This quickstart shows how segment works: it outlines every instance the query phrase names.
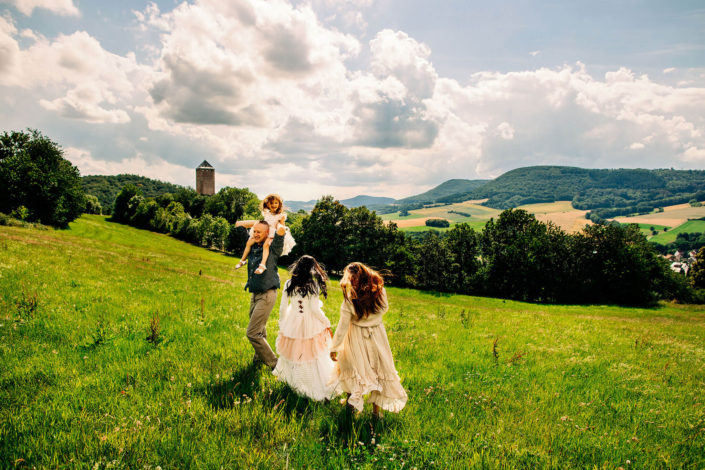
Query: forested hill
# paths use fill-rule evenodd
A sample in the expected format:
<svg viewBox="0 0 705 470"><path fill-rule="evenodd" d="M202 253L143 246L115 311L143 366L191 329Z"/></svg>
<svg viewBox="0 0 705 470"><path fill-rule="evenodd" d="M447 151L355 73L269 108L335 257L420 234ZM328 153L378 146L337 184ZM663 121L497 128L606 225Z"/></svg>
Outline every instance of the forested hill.
<svg viewBox="0 0 705 470"><path fill-rule="evenodd" d="M124 185L131 183L141 189L145 197L154 197L166 193L173 193L184 187L177 185L136 175L124 174L118 175L94 175L84 176L81 178L84 190L88 194L96 196L103 207L104 213L108 213L112 212L112 207L116 197Z"/></svg>
<svg viewBox="0 0 705 470"><path fill-rule="evenodd" d="M451 179L435 187L430 190L420 194L404 198L396 201L397 204L424 203L433 203L438 201L443 198L461 193L466 194L478 189L491 180L478 180L456 179Z"/></svg>
<svg viewBox="0 0 705 470"><path fill-rule="evenodd" d="M474 190L455 194L445 198L440 202L457 202L465 200L487 198L486 206L502 209L519 206L525 204L563 200L571 200L575 208L600 213L604 218L623 214L651 210L658 207L687 202L693 199L701 200L705 199L705 171L698 170L646 169L586 169L573 167L551 166L533 166L512 170Z"/></svg>

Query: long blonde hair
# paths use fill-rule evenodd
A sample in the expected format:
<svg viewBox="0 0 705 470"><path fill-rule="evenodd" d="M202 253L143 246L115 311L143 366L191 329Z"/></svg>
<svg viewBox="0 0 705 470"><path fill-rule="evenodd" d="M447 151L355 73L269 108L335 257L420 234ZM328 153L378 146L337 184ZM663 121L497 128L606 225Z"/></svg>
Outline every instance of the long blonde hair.
<svg viewBox="0 0 705 470"><path fill-rule="evenodd" d="M265 209L269 210L269 205L273 200L277 200L279 203L279 207L277 211L272 214L281 214L284 210L284 205L283 200L280 195L273 193L268 195L261 201L260 206L260 210L263 212Z"/></svg>
<svg viewBox="0 0 705 470"><path fill-rule="evenodd" d="M384 281L381 275L371 268L360 262L353 262L346 266L341 284L345 299L352 303L358 320L380 311L384 305L383 291Z"/></svg>

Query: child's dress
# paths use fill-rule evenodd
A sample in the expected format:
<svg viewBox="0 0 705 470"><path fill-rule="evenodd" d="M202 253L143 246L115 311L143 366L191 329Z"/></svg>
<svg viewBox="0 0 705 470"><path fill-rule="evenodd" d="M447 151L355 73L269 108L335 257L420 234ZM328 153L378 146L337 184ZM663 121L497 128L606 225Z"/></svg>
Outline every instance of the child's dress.
<svg viewBox="0 0 705 470"><path fill-rule="evenodd" d="M362 412L364 402L363 396L370 393L369 401L390 412L398 412L406 405L407 395L402 385L395 366L387 336L382 320L383 315L388 309L386 291L382 290L384 304L381 310L358 321L352 302L345 300L341 306L340 320L333 339L332 351L338 351L338 356L334 371L333 383L337 382L337 392L351 393L347 403Z"/></svg>
<svg viewBox="0 0 705 470"><path fill-rule="evenodd" d="M286 290L289 280L282 290L282 298L280 306L279 332L276 342L276 348L279 358L273 373L280 380L286 383L298 393L317 401L331 398L335 387L330 383L333 370L333 362L330 357L330 323L321 308L322 304L318 295L312 294L301 296L296 290L290 298Z"/></svg>
<svg viewBox="0 0 705 470"><path fill-rule="evenodd" d="M286 220L286 213L282 212L279 214L273 214L267 209L262 210L262 217L269 225L269 238L274 238L278 223ZM296 243L290 232L289 228L287 225L284 237L283 249L281 255L282 256L287 255L295 245ZM250 229L250 235L252 235L252 231Z"/></svg>

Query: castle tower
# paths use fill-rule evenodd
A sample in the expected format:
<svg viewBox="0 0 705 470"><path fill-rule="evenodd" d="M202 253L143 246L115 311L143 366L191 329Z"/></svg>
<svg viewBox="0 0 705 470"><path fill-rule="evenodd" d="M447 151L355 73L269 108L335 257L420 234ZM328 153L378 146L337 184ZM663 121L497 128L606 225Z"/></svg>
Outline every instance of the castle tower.
<svg viewBox="0 0 705 470"><path fill-rule="evenodd" d="M198 194L205 195L215 195L215 170L205 159L196 169L196 190Z"/></svg>

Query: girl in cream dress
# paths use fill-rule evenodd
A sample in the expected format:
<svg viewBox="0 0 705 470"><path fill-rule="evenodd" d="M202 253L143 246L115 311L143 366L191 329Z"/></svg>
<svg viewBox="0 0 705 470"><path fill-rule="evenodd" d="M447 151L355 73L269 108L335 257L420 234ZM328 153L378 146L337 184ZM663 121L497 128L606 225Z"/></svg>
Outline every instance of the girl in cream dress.
<svg viewBox="0 0 705 470"><path fill-rule="evenodd" d="M279 332L276 342L276 347L279 358L273 373L280 380L286 383L299 394L317 401L330 399L335 388L331 381L334 366L329 354L332 334L329 321L322 310L319 296L327 297L326 273L312 256L304 255L290 267L291 277L284 285L280 307Z"/></svg>
<svg viewBox="0 0 705 470"><path fill-rule="evenodd" d="M337 383L337 390L348 394L347 404L361 412L363 408L365 395L369 395L368 401L373 404L373 414L377 417L381 416L380 408L392 412L398 412L406 405L407 395L400 382L400 378L395 367L386 331L382 322L383 314L389 309L382 277L375 271L361 263L351 263L346 267L340 284L343 290L344 300L341 306L340 320L333 339L331 357L336 363L332 383Z"/></svg>

